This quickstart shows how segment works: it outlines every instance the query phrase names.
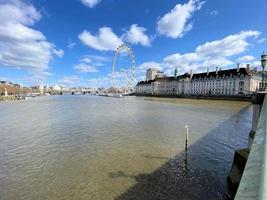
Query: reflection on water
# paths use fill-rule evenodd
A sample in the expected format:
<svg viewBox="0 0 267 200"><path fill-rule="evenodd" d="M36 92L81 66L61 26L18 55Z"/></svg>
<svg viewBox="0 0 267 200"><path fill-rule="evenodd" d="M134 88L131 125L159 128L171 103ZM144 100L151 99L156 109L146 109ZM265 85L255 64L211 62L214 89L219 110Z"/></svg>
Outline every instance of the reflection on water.
<svg viewBox="0 0 267 200"><path fill-rule="evenodd" d="M227 193L226 177L231 165L234 149L244 147L247 142L247 137L251 124L251 106L244 102L192 100L183 99L147 101L142 98L129 97L124 99L84 96L60 96L56 97L42 97L27 101L11 102L0 102L0 199L116 199L120 200L135 199L226 199ZM184 128L185 124L189 125L189 147L187 155L184 151Z"/></svg>

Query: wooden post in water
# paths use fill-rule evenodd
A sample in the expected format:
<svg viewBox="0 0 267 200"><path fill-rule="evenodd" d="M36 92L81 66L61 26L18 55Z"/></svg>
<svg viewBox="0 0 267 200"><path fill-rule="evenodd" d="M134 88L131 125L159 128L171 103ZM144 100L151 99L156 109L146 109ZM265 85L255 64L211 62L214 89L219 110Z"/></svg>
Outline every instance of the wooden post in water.
<svg viewBox="0 0 267 200"><path fill-rule="evenodd" d="M187 152L188 146L188 125L185 125L185 135L186 133L185 138L185 149Z"/></svg>

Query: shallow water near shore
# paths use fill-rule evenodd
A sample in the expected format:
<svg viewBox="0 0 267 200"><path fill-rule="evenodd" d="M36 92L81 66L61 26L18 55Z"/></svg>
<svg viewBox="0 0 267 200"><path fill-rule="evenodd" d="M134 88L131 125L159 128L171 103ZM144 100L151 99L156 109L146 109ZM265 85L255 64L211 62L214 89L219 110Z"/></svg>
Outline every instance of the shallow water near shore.
<svg viewBox="0 0 267 200"><path fill-rule="evenodd" d="M111 98L82 95L56 96L41 97L24 101L0 102L0 199L101 199L187 199L227 199L228 192L226 178L229 171L235 150L246 146L249 131L251 127L252 107L248 102L177 99L175 100L153 98L153 100L140 97ZM189 150L184 153L185 125L189 125Z"/></svg>

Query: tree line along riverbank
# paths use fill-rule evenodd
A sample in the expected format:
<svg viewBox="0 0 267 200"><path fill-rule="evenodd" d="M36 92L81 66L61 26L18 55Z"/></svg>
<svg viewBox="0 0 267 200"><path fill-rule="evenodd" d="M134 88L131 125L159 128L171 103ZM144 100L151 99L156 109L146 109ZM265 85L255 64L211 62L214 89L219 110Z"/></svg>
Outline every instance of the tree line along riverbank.
<svg viewBox="0 0 267 200"><path fill-rule="evenodd" d="M5 90L7 90L9 96L10 95L25 94L33 92L31 88L19 86L15 86L6 84L0 84L0 94L2 97L5 93Z"/></svg>
<svg viewBox="0 0 267 200"><path fill-rule="evenodd" d="M39 90L30 88L28 87L24 87L17 84L7 83L0 83L0 101L5 101L20 100L24 100L28 94L36 93L40 92Z"/></svg>

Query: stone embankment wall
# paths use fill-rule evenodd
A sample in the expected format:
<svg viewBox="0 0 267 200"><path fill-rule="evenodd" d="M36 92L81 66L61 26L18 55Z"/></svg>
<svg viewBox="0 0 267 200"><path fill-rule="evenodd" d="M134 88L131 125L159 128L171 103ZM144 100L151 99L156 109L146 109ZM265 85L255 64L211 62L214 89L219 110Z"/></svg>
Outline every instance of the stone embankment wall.
<svg viewBox="0 0 267 200"><path fill-rule="evenodd" d="M244 95L230 96L222 95L218 96L208 95L197 96L193 95L182 95L170 94L166 95L152 94L137 94L136 92L135 96L153 97L171 98L180 98L197 99L201 99L218 100L225 100L242 101L252 101L252 95Z"/></svg>
<svg viewBox="0 0 267 200"><path fill-rule="evenodd" d="M232 165L232 167L227 178L228 185L233 197L235 197L237 191L239 187L247 162L248 158L249 158L251 149L254 139L259 122L259 120L265 96L265 93L257 93L252 96L253 107L252 126L249 136L248 140L248 144L247 148L236 150L235 153ZM253 177L256 179L259 177ZM248 195L252 196L254 195L250 194ZM255 199L253 198L247 198L250 199ZM256 181L255 183L252 184L256 184Z"/></svg>

